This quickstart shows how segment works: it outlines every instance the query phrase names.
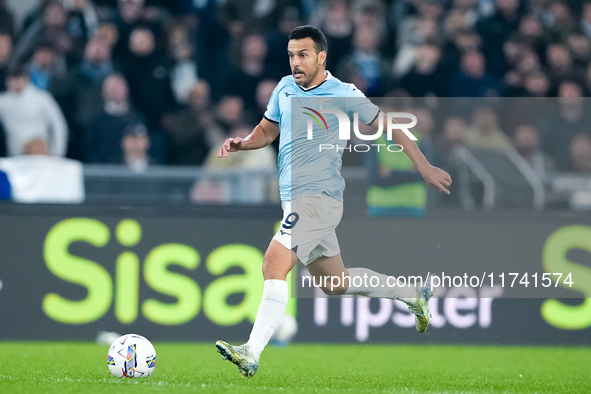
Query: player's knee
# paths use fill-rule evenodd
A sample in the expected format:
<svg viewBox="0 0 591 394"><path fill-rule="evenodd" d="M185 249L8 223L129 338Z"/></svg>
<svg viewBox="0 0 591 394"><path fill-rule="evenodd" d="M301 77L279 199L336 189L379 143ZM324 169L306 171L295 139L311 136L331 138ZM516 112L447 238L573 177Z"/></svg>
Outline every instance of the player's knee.
<svg viewBox="0 0 591 394"><path fill-rule="evenodd" d="M288 250L283 246L273 242L266 252L263 261L262 269L264 280L275 279L285 280L287 275L291 269L292 265L290 260L291 256L291 251Z"/></svg>
<svg viewBox="0 0 591 394"><path fill-rule="evenodd" d="M262 271L264 279L267 280L273 279L286 280L286 277L289 270L287 270L283 267L272 260L264 259L262 267Z"/></svg>

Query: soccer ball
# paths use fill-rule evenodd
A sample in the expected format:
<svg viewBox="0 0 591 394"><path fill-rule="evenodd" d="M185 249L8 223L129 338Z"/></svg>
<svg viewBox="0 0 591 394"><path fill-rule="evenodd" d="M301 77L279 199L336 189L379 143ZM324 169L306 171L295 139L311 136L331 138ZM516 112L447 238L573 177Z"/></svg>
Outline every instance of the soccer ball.
<svg viewBox="0 0 591 394"><path fill-rule="evenodd" d="M107 363L110 371L115 377L142 378L148 377L154 372L156 361L156 352L151 342L142 336L134 334L126 334L116 339L111 346L108 352Z"/></svg>

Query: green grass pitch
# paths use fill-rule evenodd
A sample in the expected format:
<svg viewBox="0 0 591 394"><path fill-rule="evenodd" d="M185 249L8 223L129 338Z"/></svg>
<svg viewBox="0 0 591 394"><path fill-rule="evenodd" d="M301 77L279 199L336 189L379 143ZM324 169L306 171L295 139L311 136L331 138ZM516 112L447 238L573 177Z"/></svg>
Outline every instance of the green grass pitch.
<svg viewBox="0 0 591 394"><path fill-rule="evenodd" d="M250 379L240 377L235 366L222 360L216 352L214 344L154 343L158 358L154 374L146 379L124 379L111 376L105 363L108 347L89 343L65 342L0 342L0 393L187 393L191 392L238 393L276 392L285 393L317 392L382 393L416 392L453 393L485 392L591 393L591 348L549 347L436 346L416 345L294 345L284 348L269 347L263 355L257 376Z"/></svg>

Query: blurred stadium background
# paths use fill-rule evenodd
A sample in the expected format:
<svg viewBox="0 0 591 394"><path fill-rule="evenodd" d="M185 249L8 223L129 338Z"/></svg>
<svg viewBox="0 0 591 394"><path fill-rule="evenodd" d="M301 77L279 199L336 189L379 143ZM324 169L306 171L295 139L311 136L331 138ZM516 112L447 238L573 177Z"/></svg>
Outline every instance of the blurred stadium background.
<svg viewBox="0 0 591 394"><path fill-rule="evenodd" d="M455 179L450 198L425 189L410 164L367 153L344 152L343 174L347 182L345 218L341 230L350 233L355 219L389 216L398 262L485 259L494 270L495 261L526 262L530 272L578 272L575 284L562 299L503 298L499 289L479 290L435 300L433 325L428 336L417 336L409 314L394 303L360 299L291 299L288 313L297 318L299 329L294 342L534 345L589 345L591 336L591 100L591 2L576 0L93 0L0 0L0 319L0 340L93 340L102 332L137 332L155 341L244 340L256 313L261 292L260 264L281 213L277 193L276 145L265 150L235 154L223 161L213 158L225 137L248 134L261 118L275 84L290 71L286 53L288 31L304 22L324 29L329 45L327 69L392 110L416 113L421 148L433 163L449 171ZM344 256L356 254L355 238L342 238ZM386 203L374 194L391 189L396 202Z"/></svg>

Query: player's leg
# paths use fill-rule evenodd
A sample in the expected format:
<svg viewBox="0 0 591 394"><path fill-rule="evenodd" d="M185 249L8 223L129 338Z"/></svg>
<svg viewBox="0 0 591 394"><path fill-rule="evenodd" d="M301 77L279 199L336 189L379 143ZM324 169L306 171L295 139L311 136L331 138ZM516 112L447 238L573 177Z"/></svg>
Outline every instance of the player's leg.
<svg viewBox="0 0 591 394"><path fill-rule="evenodd" d="M361 267L345 269L341 256L341 254L330 257L323 256L315 260L307 266L308 272L315 278L315 282L322 284L322 290L328 295L340 295L345 294L366 296L370 297L396 299L404 302L415 316L416 328L419 332L424 332L428 327L430 316L428 309L428 302L433 293L430 284L426 283L410 288L400 288L393 286L389 286L388 276L366 268Z"/></svg>
<svg viewBox="0 0 591 394"><path fill-rule="evenodd" d="M298 261L295 253L273 238L266 252L263 263L263 270L264 284L262 298L248 342L239 346L233 346L223 341L217 341L216 346L222 357L236 364L243 376L251 377L257 372L260 355L268 343L283 315L288 301L288 289L286 277L289 272Z"/></svg>
<svg viewBox="0 0 591 394"><path fill-rule="evenodd" d="M405 294L403 289L386 286L387 282L388 276L366 268L354 268L346 269L340 254L330 257L322 256L307 266L308 272L315 278L315 282L322 284L321 288L327 295L339 295L346 294L359 295L380 298L400 299L400 300L413 302L415 299L407 300L405 296L415 296L414 292ZM379 279L379 285L373 287L369 284L371 276Z"/></svg>
<svg viewBox="0 0 591 394"><path fill-rule="evenodd" d="M321 256L306 266L307 270L314 278L315 283L322 285L320 287L323 292L328 295L340 295L345 294L348 286L339 279L350 276L348 272L345 268L340 254L331 257ZM334 283L330 279L326 280L328 278L335 278Z"/></svg>
<svg viewBox="0 0 591 394"><path fill-rule="evenodd" d="M249 339L247 343L257 359L265 348L283 316L289 298L286 277L292 268L297 264L298 260L295 254L273 238L265 254L262 268L264 280L264 285L262 298Z"/></svg>

